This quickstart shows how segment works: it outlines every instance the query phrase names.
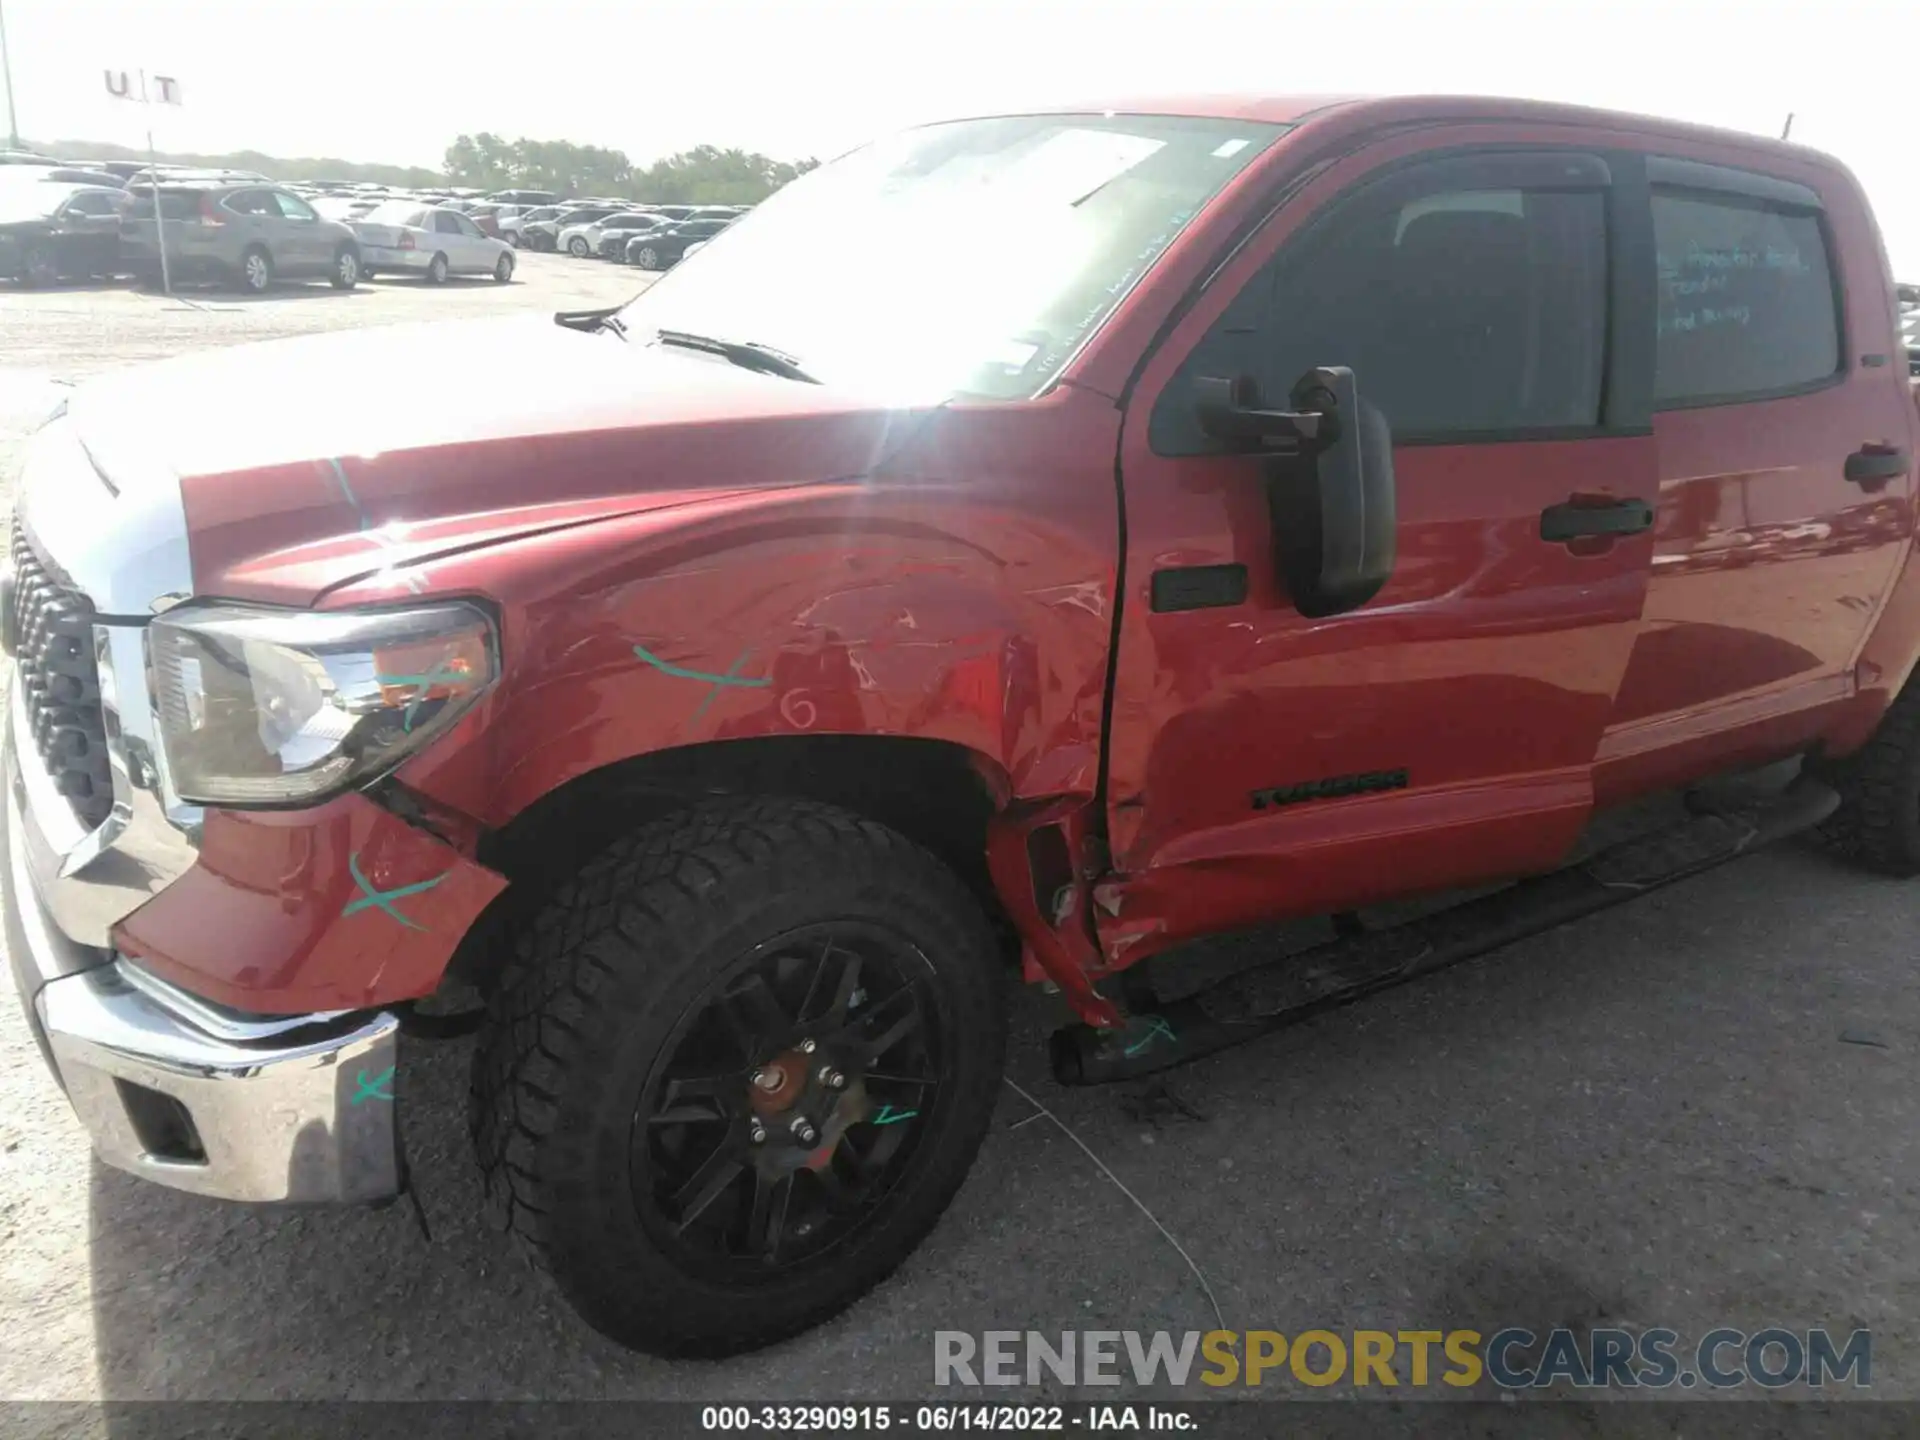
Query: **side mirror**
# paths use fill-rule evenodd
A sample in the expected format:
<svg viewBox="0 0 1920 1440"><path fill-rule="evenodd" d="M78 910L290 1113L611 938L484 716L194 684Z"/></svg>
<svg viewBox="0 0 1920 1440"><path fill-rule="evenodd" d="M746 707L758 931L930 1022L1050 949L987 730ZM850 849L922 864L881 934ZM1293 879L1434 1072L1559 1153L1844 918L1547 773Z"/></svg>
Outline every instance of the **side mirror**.
<svg viewBox="0 0 1920 1440"><path fill-rule="evenodd" d="M1241 451L1264 455L1276 563L1299 612L1314 619L1354 610L1375 596L1390 577L1395 562L1397 521L1390 426L1377 408L1362 405L1352 370L1342 367L1317 367L1305 373L1292 388L1287 410L1265 408L1253 377L1203 378L1196 382L1198 419L1205 432Z"/></svg>

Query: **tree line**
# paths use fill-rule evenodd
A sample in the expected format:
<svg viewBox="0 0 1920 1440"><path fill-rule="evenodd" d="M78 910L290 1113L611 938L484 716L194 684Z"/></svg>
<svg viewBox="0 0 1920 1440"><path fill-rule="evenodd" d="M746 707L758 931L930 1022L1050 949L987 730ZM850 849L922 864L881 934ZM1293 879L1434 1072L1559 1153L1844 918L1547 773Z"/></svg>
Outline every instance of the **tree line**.
<svg viewBox="0 0 1920 1440"><path fill-rule="evenodd" d="M640 167L621 150L523 138L509 141L487 132L458 136L446 151L444 165L449 184L493 190L513 188L548 190L564 195L619 195L655 203L753 204L788 182L818 165L818 160L778 161L759 153L701 145Z"/></svg>
<svg viewBox="0 0 1920 1440"><path fill-rule="evenodd" d="M551 190L564 195L614 195L657 203L751 204L818 164L818 160L778 161L759 153L701 145L644 166L636 166L623 151L559 141L511 140L483 132L458 136L446 151L442 169L353 162L331 157L278 157L250 150L217 154L162 152L157 157L165 163L256 171L284 182L327 180L374 183L401 188L464 186L490 191L511 188ZM75 161L110 159L145 160L147 151L103 142L70 141L27 147Z"/></svg>

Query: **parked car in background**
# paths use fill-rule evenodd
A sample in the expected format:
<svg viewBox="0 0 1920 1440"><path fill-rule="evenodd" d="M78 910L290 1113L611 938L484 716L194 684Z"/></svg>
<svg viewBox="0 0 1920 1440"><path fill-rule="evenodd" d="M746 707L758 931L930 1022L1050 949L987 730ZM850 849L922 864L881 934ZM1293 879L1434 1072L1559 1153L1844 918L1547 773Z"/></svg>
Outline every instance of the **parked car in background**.
<svg viewBox="0 0 1920 1440"><path fill-rule="evenodd" d="M39 166L55 166L65 163L56 158L24 150L0 150L0 165Z"/></svg>
<svg viewBox="0 0 1920 1440"><path fill-rule="evenodd" d="M385 203L381 199L335 195L311 196L308 201L319 214L328 219L348 223Z"/></svg>
<svg viewBox="0 0 1920 1440"><path fill-rule="evenodd" d="M524 221L525 217L538 208L549 208L520 204L500 206L492 212L498 237L511 243L510 227L517 229L518 225Z"/></svg>
<svg viewBox="0 0 1920 1440"><path fill-rule="evenodd" d="M597 207L589 207L567 217L557 234L557 248L578 258L585 258L596 253L601 232L597 227L605 220L616 214L631 213L617 208L604 210Z"/></svg>
<svg viewBox="0 0 1920 1440"><path fill-rule="evenodd" d="M550 207L551 213L544 218L526 218L521 225L522 248L552 252L562 248L561 237L564 230L573 225L583 225L614 211L595 207Z"/></svg>
<svg viewBox="0 0 1920 1440"><path fill-rule="evenodd" d="M16 177L30 177L38 180L69 184L103 187L118 190L122 188L122 179L110 172L75 166L53 166L49 167L21 167L0 173L0 184Z"/></svg>
<svg viewBox="0 0 1920 1440"><path fill-rule="evenodd" d="M511 281L515 264L512 246L502 239L485 236L471 218L449 208L421 206L412 202L393 200L354 220L352 228L360 244L362 273L368 277L381 273L411 273L437 285L455 274L490 274L499 284Z"/></svg>
<svg viewBox="0 0 1920 1440"><path fill-rule="evenodd" d="M499 224L500 212L503 206L496 202L489 201L467 206L464 212L481 231L490 238L500 238Z"/></svg>
<svg viewBox="0 0 1920 1440"><path fill-rule="evenodd" d="M160 253L156 241L155 207L157 202L169 270L174 279L226 280L251 293L264 293L278 278L328 278L336 288L353 289L360 277L359 242L349 225L323 217L308 202L279 187L258 184L176 183L135 188L121 213L120 242L123 263L144 282L157 283L161 277Z"/></svg>
<svg viewBox="0 0 1920 1440"><path fill-rule="evenodd" d="M255 172L174 166L162 166L157 169L144 168L127 179L128 187L148 187L157 182L161 185L195 183L206 184L273 183L270 179Z"/></svg>
<svg viewBox="0 0 1920 1440"><path fill-rule="evenodd" d="M0 182L0 275L37 286L55 284L60 278L108 278L118 273L121 191L116 188L41 181L24 183Z"/></svg>
<svg viewBox="0 0 1920 1440"><path fill-rule="evenodd" d="M488 203L533 206L554 205L560 198L555 192L527 189L513 189L495 192L484 197Z"/></svg>
<svg viewBox="0 0 1920 1440"><path fill-rule="evenodd" d="M626 262L644 270L657 271L669 269L683 259L691 246L707 241L733 223L732 218L724 219L691 220L633 237L625 247L624 256Z"/></svg>
<svg viewBox="0 0 1920 1440"><path fill-rule="evenodd" d="M554 220L562 214L559 207L522 207L512 216L500 222L501 237L517 248L541 248L528 238L526 227L530 224Z"/></svg>
<svg viewBox="0 0 1920 1440"><path fill-rule="evenodd" d="M628 211L608 217L597 224L598 234L592 253L599 258L624 262L627 241L635 236L654 232L671 224L666 217L653 212L639 211Z"/></svg>

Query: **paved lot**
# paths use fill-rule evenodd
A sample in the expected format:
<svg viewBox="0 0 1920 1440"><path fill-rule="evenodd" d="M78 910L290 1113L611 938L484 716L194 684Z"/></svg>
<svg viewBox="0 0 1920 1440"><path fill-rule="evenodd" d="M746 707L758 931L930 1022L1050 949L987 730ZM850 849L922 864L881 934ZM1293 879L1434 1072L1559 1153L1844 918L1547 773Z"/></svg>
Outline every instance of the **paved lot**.
<svg viewBox="0 0 1920 1440"><path fill-rule="evenodd" d="M1180 1073L1170 1082L1181 1107L1134 1088L1062 1091L1044 1077L1041 1040L1052 1019L1040 996L1016 998L1013 1074L1106 1159L1205 1269L1231 1328L1430 1329L1665 1324L1693 1338L1716 1326L1872 1327L1876 1394L1920 1397L1920 986L1914 982L1920 887L1859 877L1806 848L1784 847ZM669 1364L623 1354L582 1327L483 1225L462 1125L467 1045L413 1046L406 1056L406 1134L434 1238L423 1242L408 1211L271 1213L213 1204L138 1184L92 1162L8 995L0 1007L0 1396L20 1398L900 1398L929 1391L935 1329L1212 1328L1207 1300L1179 1259L1075 1147L1010 1094L976 1172L945 1223L896 1279L839 1322L766 1354L722 1364ZM0 475L13 475L9 427L57 380L200 345L433 315L607 303L638 287L635 273L532 256L515 286L378 283L350 296L315 289L248 303L209 293L207 314L127 291L23 294L0 287Z"/></svg>

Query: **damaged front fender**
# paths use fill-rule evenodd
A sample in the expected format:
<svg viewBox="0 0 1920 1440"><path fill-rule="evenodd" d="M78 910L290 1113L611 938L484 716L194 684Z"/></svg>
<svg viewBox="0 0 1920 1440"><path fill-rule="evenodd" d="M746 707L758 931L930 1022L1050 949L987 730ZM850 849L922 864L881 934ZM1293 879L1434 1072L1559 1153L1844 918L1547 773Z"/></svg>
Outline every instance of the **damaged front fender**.
<svg viewBox="0 0 1920 1440"><path fill-rule="evenodd" d="M432 994L465 932L506 884L504 878L359 793L311 809L282 812L209 811L196 865L114 928L118 952L183 989L233 1009L263 1015L370 1009Z"/></svg>

